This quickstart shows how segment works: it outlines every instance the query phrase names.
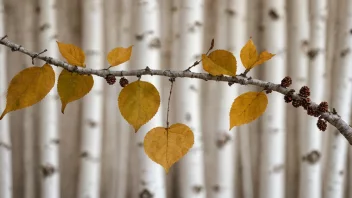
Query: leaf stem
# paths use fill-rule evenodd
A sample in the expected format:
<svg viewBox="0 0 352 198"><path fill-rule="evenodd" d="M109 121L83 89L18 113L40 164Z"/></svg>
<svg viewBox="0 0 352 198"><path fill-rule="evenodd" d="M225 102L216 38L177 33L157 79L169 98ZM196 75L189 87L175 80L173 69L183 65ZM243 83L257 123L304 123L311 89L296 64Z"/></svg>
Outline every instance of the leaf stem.
<svg viewBox="0 0 352 198"><path fill-rule="evenodd" d="M171 98L173 87L173 83L175 82L175 78L173 77L174 78L170 78L169 80L171 83L169 95L168 101L167 112L166 127L168 132L169 126L169 116L170 104Z"/></svg>

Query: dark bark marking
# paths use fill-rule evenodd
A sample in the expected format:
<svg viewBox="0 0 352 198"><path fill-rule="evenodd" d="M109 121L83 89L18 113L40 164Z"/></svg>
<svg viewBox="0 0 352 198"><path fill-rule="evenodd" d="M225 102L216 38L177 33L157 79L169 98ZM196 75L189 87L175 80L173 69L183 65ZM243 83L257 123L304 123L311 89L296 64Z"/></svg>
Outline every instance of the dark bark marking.
<svg viewBox="0 0 352 198"><path fill-rule="evenodd" d="M341 57L345 57L346 55L350 53L350 48L345 48L347 49L343 49L340 54Z"/></svg>
<svg viewBox="0 0 352 198"><path fill-rule="evenodd" d="M45 23L38 28L40 29L38 30L43 31L50 28L51 27L50 24L46 23Z"/></svg>
<svg viewBox="0 0 352 198"><path fill-rule="evenodd" d="M218 185L214 185L212 188L213 191L218 192L220 191L220 186Z"/></svg>
<svg viewBox="0 0 352 198"><path fill-rule="evenodd" d="M161 42L159 38L155 38L151 40L149 44L149 48L158 48L156 49L161 48Z"/></svg>
<svg viewBox="0 0 352 198"><path fill-rule="evenodd" d="M189 89L190 87L190 90L197 92L198 91L196 87L194 85L190 85Z"/></svg>
<svg viewBox="0 0 352 198"><path fill-rule="evenodd" d="M58 144L60 143L60 140L58 139L53 139L52 138L51 143Z"/></svg>
<svg viewBox="0 0 352 198"><path fill-rule="evenodd" d="M307 54L309 58L309 59L314 60L318 54L319 52L319 50L317 49L312 49L308 51Z"/></svg>
<svg viewBox="0 0 352 198"><path fill-rule="evenodd" d="M275 166L274 165L273 171L274 173L278 173L284 170L285 169L285 165L284 164L280 164Z"/></svg>
<svg viewBox="0 0 352 198"><path fill-rule="evenodd" d="M203 189L203 187L199 185L194 186L192 187L193 191L197 194L201 192Z"/></svg>
<svg viewBox="0 0 352 198"><path fill-rule="evenodd" d="M190 122L192 119L191 115L188 111L185 116L185 120L188 122Z"/></svg>
<svg viewBox="0 0 352 198"><path fill-rule="evenodd" d="M149 190L145 189L144 190L143 189L141 193L140 191L139 198L153 198L154 196L153 195Z"/></svg>
<svg viewBox="0 0 352 198"><path fill-rule="evenodd" d="M88 153L87 151L83 151L80 156L80 157L85 158L87 158L89 154Z"/></svg>
<svg viewBox="0 0 352 198"><path fill-rule="evenodd" d="M56 171L54 166L50 164L45 164L47 165L42 165L41 168L41 172L44 177L45 178L50 176L54 174Z"/></svg>
<svg viewBox="0 0 352 198"><path fill-rule="evenodd" d="M304 156L303 156L302 160L305 161L306 161L310 164L314 164L318 162L320 160L321 154L319 151L315 150L312 151L306 155Z"/></svg>
<svg viewBox="0 0 352 198"><path fill-rule="evenodd" d="M231 139L230 135L225 132L221 132L223 133L219 133L218 136L217 141L216 139L216 144L217 148L221 149L222 148L230 141L231 141Z"/></svg>
<svg viewBox="0 0 352 198"><path fill-rule="evenodd" d="M92 128L96 127L97 126L97 122L96 122L92 120L88 120L88 125Z"/></svg>
<svg viewBox="0 0 352 198"><path fill-rule="evenodd" d="M232 16L236 15L236 12L232 9L228 8L227 10L226 8L226 14L230 15L228 16Z"/></svg>
<svg viewBox="0 0 352 198"><path fill-rule="evenodd" d="M8 150L11 150L11 146L3 142L0 142L0 147L2 147Z"/></svg>
<svg viewBox="0 0 352 198"><path fill-rule="evenodd" d="M139 41L143 40L144 36L143 34L139 35L137 35L139 34L135 35L136 40Z"/></svg>
<svg viewBox="0 0 352 198"><path fill-rule="evenodd" d="M274 20L278 20L279 19L279 15L276 10L272 9L270 9L268 15L269 13L270 18Z"/></svg>

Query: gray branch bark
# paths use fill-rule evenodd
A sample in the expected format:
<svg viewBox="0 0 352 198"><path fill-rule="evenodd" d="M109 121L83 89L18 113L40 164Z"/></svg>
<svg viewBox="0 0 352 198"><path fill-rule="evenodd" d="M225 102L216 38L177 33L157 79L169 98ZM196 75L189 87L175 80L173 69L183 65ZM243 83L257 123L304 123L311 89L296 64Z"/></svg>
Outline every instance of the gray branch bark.
<svg viewBox="0 0 352 198"><path fill-rule="evenodd" d="M297 94L294 93L295 90L283 87L279 84L274 83L251 78L244 75L236 75L235 77L225 76L215 76L205 73L199 73L188 71L157 70L151 69L148 66L144 69L125 71L112 71L105 69L100 70L96 70L88 68L78 67L57 59L32 52L26 49L20 45L12 42L5 37L0 39L0 44L8 47L13 51L18 51L25 54L29 56L33 59L37 58L46 62L49 64L61 67L75 73L96 75L105 78L108 74L121 77L124 76L132 76L155 75L168 77L173 78L190 78L201 79L207 81L218 81L227 82L231 86L232 84L249 85L253 85L267 90L271 90L280 93L284 95L290 94L292 98L297 100L301 100L301 97ZM352 145L352 129L347 122L342 119L336 112L326 112L319 115L332 125L346 138L348 142ZM318 104L314 102L311 102L310 105L314 110L317 110Z"/></svg>

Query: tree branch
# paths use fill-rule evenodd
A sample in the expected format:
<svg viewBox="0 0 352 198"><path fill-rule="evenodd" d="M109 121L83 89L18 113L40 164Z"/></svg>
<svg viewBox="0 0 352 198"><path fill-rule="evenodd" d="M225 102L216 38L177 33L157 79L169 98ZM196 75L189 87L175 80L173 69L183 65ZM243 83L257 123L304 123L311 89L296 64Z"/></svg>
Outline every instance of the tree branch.
<svg viewBox="0 0 352 198"><path fill-rule="evenodd" d="M192 78L201 79L207 81L218 81L227 82L230 86L235 83L242 85L252 85L263 88L267 90L271 90L275 91L284 95L289 94L292 98L297 100L301 100L301 97L297 94L293 93L294 90L282 87L280 84L276 84L248 77L242 75L238 75L234 77L226 76L213 76L209 74L205 73L199 73L188 71L155 70L148 67L145 69L134 70L128 71L110 71L106 69L98 70L93 69L74 66L67 63L63 61L46 56L42 55L39 53L31 52L20 45L19 45L8 40L6 36L5 36L0 39L0 44L9 47L13 51L18 51L23 53L29 56L33 59L35 58L43 60L49 64L61 67L75 73L96 75L105 78L108 74L116 76L132 76L155 75L168 77L175 78ZM352 146L352 129L341 117L334 113L330 112L326 112L319 115L323 118L336 128L348 141ZM315 110L317 110L318 104L311 102L310 106Z"/></svg>

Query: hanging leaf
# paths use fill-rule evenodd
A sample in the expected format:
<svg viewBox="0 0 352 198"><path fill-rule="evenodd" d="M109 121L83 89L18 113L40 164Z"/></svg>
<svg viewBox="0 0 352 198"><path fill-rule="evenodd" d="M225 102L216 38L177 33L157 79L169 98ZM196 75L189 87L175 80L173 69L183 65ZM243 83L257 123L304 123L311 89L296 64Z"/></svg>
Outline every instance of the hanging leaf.
<svg viewBox="0 0 352 198"><path fill-rule="evenodd" d="M108 61L111 66L111 67L116 66L125 62L129 60L131 56L132 52L132 46L131 46L127 48L125 48L119 47L112 50L108 53L107 58Z"/></svg>
<svg viewBox="0 0 352 198"><path fill-rule="evenodd" d="M62 43L57 41L58 47L61 54L67 61L69 64L82 67L86 67L85 64L85 54L82 49L72 44L68 44Z"/></svg>
<svg viewBox="0 0 352 198"><path fill-rule="evenodd" d="M203 69L212 75L227 75L234 76L236 75L237 65L236 59L231 52L224 50L216 50L212 52L207 56L204 53L202 56Z"/></svg>
<svg viewBox="0 0 352 198"><path fill-rule="evenodd" d="M160 96L158 91L153 84L143 81L138 80L129 84L121 90L120 94L118 98L118 105L121 113L124 118L127 122L133 126L136 133L140 127L146 123L151 119L152 119L157 112L160 105Z"/></svg>
<svg viewBox="0 0 352 198"><path fill-rule="evenodd" d="M232 105L229 116L230 116L230 130L235 126L239 126L245 124L246 124L256 119L262 115L265 111L268 103L268 99L265 93L261 92L246 92L235 99Z"/></svg>
<svg viewBox="0 0 352 198"><path fill-rule="evenodd" d="M193 133L189 127L183 124L177 123L170 126L169 129L162 127L158 127L154 128L147 133L144 139L144 149L146 153L150 159L164 167L165 171L168 172L170 167L184 156L194 144L194 137Z"/></svg>
<svg viewBox="0 0 352 198"><path fill-rule="evenodd" d="M41 67L36 66L24 69L15 76L11 81L8 88L7 95L7 102L6 107L1 116L0 115L0 120L9 112L17 110L34 105L43 99L49 92L55 84L55 74L51 66L46 64Z"/></svg>
<svg viewBox="0 0 352 198"><path fill-rule="evenodd" d="M79 99L83 97L87 94L89 93L93 86L94 82L93 77L90 75L83 75L76 73L69 72L68 70L64 69L60 74L59 76L57 88L58 89L58 93L60 97L62 105L61 111L63 114L67 104L71 102Z"/></svg>
<svg viewBox="0 0 352 198"><path fill-rule="evenodd" d="M251 70L254 66L262 64L273 57L276 54L272 54L266 51L261 52L259 56L256 49L256 47L253 42L252 39L249 39L248 41L242 49L241 48L240 56L242 63L246 69Z"/></svg>

